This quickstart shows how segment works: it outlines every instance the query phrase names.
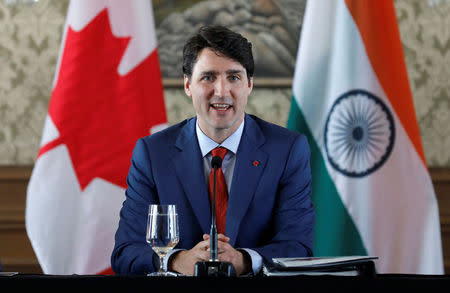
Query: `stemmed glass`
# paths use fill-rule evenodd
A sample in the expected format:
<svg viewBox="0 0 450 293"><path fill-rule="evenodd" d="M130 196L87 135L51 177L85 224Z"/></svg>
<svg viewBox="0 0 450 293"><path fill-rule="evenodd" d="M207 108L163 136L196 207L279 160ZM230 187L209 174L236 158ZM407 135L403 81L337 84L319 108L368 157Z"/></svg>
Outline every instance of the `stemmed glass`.
<svg viewBox="0 0 450 293"><path fill-rule="evenodd" d="M179 242L179 236L178 217L175 205L150 205L149 208L147 227L146 240L160 259L160 267L158 272L148 274L148 276L174 276L175 274L164 270L163 264L164 258Z"/></svg>

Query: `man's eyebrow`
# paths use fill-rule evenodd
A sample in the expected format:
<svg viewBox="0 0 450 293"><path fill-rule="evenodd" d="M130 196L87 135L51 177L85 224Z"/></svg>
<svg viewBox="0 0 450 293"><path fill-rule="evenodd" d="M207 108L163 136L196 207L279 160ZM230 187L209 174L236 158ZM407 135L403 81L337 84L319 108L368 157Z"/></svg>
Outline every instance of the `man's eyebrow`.
<svg viewBox="0 0 450 293"><path fill-rule="evenodd" d="M227 70L226 72L228 75L231 74L238 74L243 73L243 70L235 69L229 69L231 70Z"/></svg>
<svg viewBox="0 0 450 293"><path fill-rule="evenodd" d="M201 76L210 75L218 75L219 73L218 71L212 70L208 70L200 73ZM226 71L227 76L228 75L233 74L239 74L243 73L243 70L237 69L230 69Z"/></svg>
<svg viewBox="0 0 450 293"><path fill-rule="evenodd" d="M218 73L219 72L212 70L208 70L210 71L204 71L200 73L201 76L210 75L217 75Z"/></svg>

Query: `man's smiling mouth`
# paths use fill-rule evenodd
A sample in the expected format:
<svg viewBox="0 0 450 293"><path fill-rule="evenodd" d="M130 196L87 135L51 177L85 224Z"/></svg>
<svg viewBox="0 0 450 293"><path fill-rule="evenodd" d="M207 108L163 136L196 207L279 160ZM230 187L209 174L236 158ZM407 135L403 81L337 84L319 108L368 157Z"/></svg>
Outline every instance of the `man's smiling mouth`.
<svg viewBox="0 0 450 293"><path fill-rule="evenodd" d="M217 110L220 111L225 111L230 108L232 107L232 106L228 104L218 103L215 103L211 104L211 106L212 107Z"/></svg>

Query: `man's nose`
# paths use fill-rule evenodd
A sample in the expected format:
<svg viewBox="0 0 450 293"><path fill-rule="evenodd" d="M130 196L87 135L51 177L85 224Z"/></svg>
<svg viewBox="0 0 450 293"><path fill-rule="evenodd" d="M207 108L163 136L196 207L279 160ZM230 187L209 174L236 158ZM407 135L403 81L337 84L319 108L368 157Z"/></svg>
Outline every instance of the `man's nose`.
<svg viewBox="0 0 450 293"><path fill-rule="evenodd" d="M227 96L228 96L229 90L230 90L229 83L226 78L221 78L218 78L215 83L215 95L222 97Z"/></svg>

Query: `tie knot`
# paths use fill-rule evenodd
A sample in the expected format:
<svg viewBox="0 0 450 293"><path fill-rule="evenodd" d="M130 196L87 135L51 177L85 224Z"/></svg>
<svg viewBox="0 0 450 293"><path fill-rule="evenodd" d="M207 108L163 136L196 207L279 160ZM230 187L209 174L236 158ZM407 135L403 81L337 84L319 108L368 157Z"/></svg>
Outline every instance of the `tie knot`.
<svg viewBox="0 0 450 293"><path fill-rule="evenodd" d="M210 152L212 153L212 157L219 156L223 161L225 154L226 156L227 150L227 149L223 147L218 147L214 149Z"/></svg>

